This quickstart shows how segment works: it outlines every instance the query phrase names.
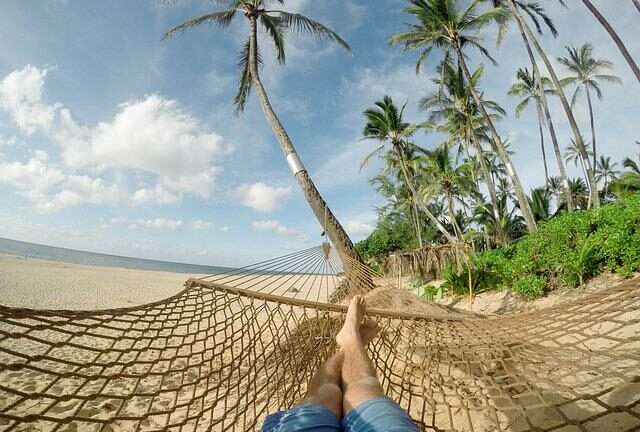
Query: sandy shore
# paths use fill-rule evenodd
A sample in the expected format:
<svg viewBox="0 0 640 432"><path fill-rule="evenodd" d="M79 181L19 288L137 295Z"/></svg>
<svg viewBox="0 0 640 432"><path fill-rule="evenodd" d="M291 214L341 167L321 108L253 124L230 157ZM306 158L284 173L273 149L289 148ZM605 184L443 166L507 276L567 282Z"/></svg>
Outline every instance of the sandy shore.
<svg viewBox="0 0 640 432"><path fill-rule="evenodd" d="M199 275L109 267L91 266L33 259L0 254L0 304L15 307L86 310L135 306L164 299L181 291L184 283L189 277L201 277Z"/></svg>

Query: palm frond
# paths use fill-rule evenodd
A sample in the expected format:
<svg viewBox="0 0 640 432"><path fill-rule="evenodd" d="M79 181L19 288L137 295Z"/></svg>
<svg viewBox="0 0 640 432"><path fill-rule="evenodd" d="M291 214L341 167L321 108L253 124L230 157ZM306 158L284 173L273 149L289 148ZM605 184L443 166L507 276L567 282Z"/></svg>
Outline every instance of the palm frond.
<svg viewBox="0 0 640 432"><path fill-rule="evenodd" d="M347 42L339 35L334 31L326 26L301 14L287 12L279 10L270 10L266 13L276 13L277 17L272 15L272 19L275 20L282 29L287 29L294 32L311 34L321 39L331 41L336 43L340 46L350 52L351 48Z"/></svg>
<svg viewBox="0 0 640 432"><path fill-rule="evenodd" d="M219 25L220 27L224 28L229 26L236 14L236 8L227 10L211 13L200 16L187 21L173 28L164 34L163 39L167 39L172 37L179 33L183 32L186 30L206 23Z"/></svg>
<svg viewBox="0 0 640 432"><path fill-rule="evenodd" d="M277 59L280 64L284 64L286 60L285 50L284 45L284 36L281 29L276 21L274 21L272 17L266 14L261 14L260 21L263 26L271 38L275 46L277 55Z"/></svg>

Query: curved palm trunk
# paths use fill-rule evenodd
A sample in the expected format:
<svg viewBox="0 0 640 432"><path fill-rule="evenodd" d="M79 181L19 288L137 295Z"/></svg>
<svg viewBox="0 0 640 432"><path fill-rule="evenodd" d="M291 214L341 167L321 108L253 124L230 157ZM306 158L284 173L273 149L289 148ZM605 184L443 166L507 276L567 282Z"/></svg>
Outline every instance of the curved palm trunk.
<svg viewBox="0 0 640 432"><path fill-rule="evenodd" d="M414 203L419 203L420 207L429 219L445 237L450 243L456 243L457 241L455 237L451 235L448 231L442 224L425 205L418 201L418 195L413 184L410 180L408 171L402 150L397 142L392 143L397 154L401 169L407 185L413 197Z"/></svg>
<svg viewBox="0 0 640 432"><path fill-rule="evenodd" d="M447 204L449 216L451 220L451 223L454 228L454 230L459 241L462 241L463 236L461 227L459 225L456 218L455 213L453 198L450 192L446 192L447 200Z"/></svg>
<svg viewBox="0 0 640 432"><path fill-rule="evenodd" d="M592 154L593 161L592 165L595 171L597 164L597 148L596 144L595 123L592 102L589 89L587 85L584 85L585 89L587 98L589 115L590 119L590 125L592 137L592 142L593 156Z"/></svg>
<svg viewBox="0 0 640 432"><path fill-rule="evenodd" d="M527 196L524 191L518 175L514 168L510 157L496 129L493 121L486 110L473 86L470 86L471 93L475 101L482 113L490 128L495 148L498 155L506 167L516 194L520 209L526 223L529 232L532 233L537 230L537 226ZM472 77L465 60L461 49L458 44L456 48L459 61L462 67L468 82L472 82Z"/></svg>
<svg viewBox="0 0 640 432"><path fill-rule="evenodd" d="M493 208L493 213L496 220L499 220L498 199L494 181L482 153L482 148L476 137L472 137L470 140L474 148L477 153L481 171L487 186ZM504 245L507 243L507 239L501 227L498 227L497 238L499 245Z"/></svg>
<svg viewBox="0 0 640 432"><path fill-rule="evenodd" d="M543 107L554 149L556 159L562 182L567 206L569 212L573 212L575 209L575 204L571 192L566 171L556 133L554 124L550 113L548 107L545 102Z"/></svg>
<svg viewBox="0 0 640 432"><path fill-rule="evenodd" d="M545 185L549 185L549 173L546 155L543 126L543 119L540 104L540 102L536 102L536 107L538 118L539 127L540 143L545 175Z"/></svg>
<svg viewBox="0 0 640 432"><path fill-rule="evenodd" d="M575 204L571 192L562 155L554 125L549 109L549 107L539 69L529 41L523 27L523 21L516 19L522 38L532 66L534 78L538 77L537 82L540 95L540 100L551 138L558 167L562 181L566 201L569 213L575 211Z"/></svg>
<svg viewBox="0 0 640 432"><path fill-rule="evenodd" d="M259 76L257 56L257 22L255 17L250 17L250 41L249 66L253 84L259 99L261 107L289 163L310 207L339 254L345 267L345 271L349 271L351 261L361 262L361 259L355 249L351 240L320 194L306 170L302 165L295 149L287 133L273 109Z"/></svg>
<svg viewBox="0 0 640 432"><path fill-rule="evenodd" d="M590 165L586 148L583 139L569 103L555 71L548 57L535 36L520 14L512 0L509 0L508 4L521 29L532 43L545 64L568 119L579 151L587 163L588 175L588 184L595 185L595 174ZM600 206L600 202L597 192L597 188L591 186L591 199L592 203L596 208Z"/></svg>
<svg viewBox="0 0 640 432"><path fill-rule="evenodd" d="M606 19L593 4L590 0L581 0L587 8L595 17L609 34L617 46L638 80L640 83L640 68L631 55L624 43L615 30ZM640 9L638 2L634 1L634 4Z"/></svg>
<svg viewBox="0 0 640 432"><path fill-rule="evenodd" d="M640 0L632 0L632 1L634 5L638 11L639 13L640 11Z"/></svg>

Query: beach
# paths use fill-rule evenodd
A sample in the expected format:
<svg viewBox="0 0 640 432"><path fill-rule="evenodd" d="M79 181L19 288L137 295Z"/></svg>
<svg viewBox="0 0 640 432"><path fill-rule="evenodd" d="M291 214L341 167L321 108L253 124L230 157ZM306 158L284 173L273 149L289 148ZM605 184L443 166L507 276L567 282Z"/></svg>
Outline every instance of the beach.
<svg viewBox="0 0 640 432"><path fill-rule="evenodd" d="M85 265L35 259L11 255L0 255L0 304L7 306L40 309L61 309L84 310L131 307L161 300L176 294L184 288L184 282L190 277L204 276L178 273Z"/></svg>

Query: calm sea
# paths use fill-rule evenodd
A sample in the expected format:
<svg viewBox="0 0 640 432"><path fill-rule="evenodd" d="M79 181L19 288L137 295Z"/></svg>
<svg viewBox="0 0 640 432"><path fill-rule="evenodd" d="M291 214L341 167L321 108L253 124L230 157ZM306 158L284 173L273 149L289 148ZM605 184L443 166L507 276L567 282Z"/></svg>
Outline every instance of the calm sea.
<svg viewBox="0 0 640 432"><path fill-rule="evenodd" d="M230 268L160 261L103 254L55 247L7 239L0 238L0 254L6 254L38 259L95 266L116 267L135 269L172 272L192 274L211 274L231 270Z"/></svg>

